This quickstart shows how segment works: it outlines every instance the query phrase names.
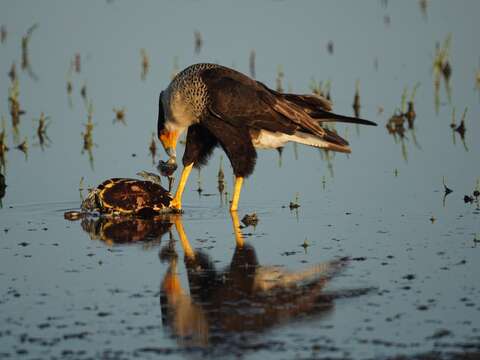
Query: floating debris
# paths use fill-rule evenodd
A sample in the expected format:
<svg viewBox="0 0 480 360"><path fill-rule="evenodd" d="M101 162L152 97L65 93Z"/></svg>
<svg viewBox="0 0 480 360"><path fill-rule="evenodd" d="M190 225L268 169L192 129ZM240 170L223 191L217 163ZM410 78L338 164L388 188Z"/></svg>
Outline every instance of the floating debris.
<svg viewBox="0 0 480 360"><path fill-rule="evenodd" d="M277 68L276 87L276 91L280 92L284 92L283 83L284 76L285 76L282 65L279 65Z"/></svg>
<svg viewBox="0 0 480 360"><path fill-rule="evenodd" d="M303 243L300 246L304 248L305 254L307 253L307 249L310 245L308 241L307 242L307 238L305 238Z"/></svg>
<svg viewBox="0 0 480 360"><path fill-rule="evenodd" d="M78 211L68 211L64 213L64 219L71 221L76 221L83 218L85 215L85 213Z"/></svg>
<svg viewBox="0 0 480 360"><path fill-rule="evenodd" d="M476 186L474 190L471 195L465 195L464 198L464 202L467 203L472 203L475 201L477 204L477 209L480 209L479 196L480 198L480 179L478 180L477 181Z"/></svg>
<svg viewBox="0 0 480 360"><path fill-rule="evenodd" d="M1 25L0 30L0 41L2 44L6 41L8 32L7 31L7 30L5 25Z"/></svg>
<svg viewBox="0 0 480 360"><path fill-rule="evenodd" d="M255 227L258 225L259 219L256 213L251 213L253 214L246 214L241 220L245 227L251 226Z"/></svg>
<svg viewBox="0 0 480 360"><path fill-rule="evenodd" d="M480 234L476 233L474 236L473 242L476 243L480 243Z"/></svg>
<svg viewBox="0 0 480 360"><path fill-rule="evenodd" d="M34 31L34 30L38 28L38 24L34 24L34 25L30 27L27 31L26 35L22 37L21 41L22 49L22 60L21 64L22 70L27 70L30 76L35 80L37 80L37 77L33 71L32 72L29 56L28 46L32 35Z"/></svg>
<svg viewBox="0 0 480 360"><path fill-rule="evenodd" d="M36 134L38 138L40 147L41 147L42 151L43 151L45 146L47 146L48 147L51 142L51 141L47 134L47 129L50 124L50 120L49 122L50 117L46 117L44 113L42 112L39 119L37 119L38 123Z"/></svg>
<svg viewBox="0 0 480 360"><path fill-rule="evenodd" d="M194 48L195 54L197 54L198 55L201 51L203 43L203 41L201 33L199 31L195 31L194 34L194 42L195 46Z"/></svg>
<svg viewBox="0 0 480 360"><path fill-rule="evenodd" d="M141 80L144 81L145 81L149 71L150 63L148 55L146 51L147 50L143 48L140 50L141 58L141 64L142 68L141 73Z"/></svg>
<svg viewBox="0 0 480 360"><path fill-rule="evenodd" d="M289 206L290 210L298 209L300 207L299 200L299 195L300 194L296 193L295 199L294 201L289 203Z"/></svg>
<svg viewBox="0 0 480 360"><path fill-rule="evenodd" d="M256 54L255 50L251 50L249 58L249 64L250 76L253 78L255 78L255 68L256 58ZM480 69L479 72L480 74ZM480 88L480 85L479 86Z"/></svg>
<svg viewBox="0 0 480 360"><path fill-rule="evenodd" d="M121 123L124 125L126 125L125 117L125 113L126 109L123 107L119 109L115 108L113 108L113 112L115 113L115 118L113 119L113 123Z"/></svg>
<svg viewBox="0 0 480 360"><path fill-rule="evenodd" d="M464 200L465 203L473 203L474 199L472 196L466 195L465 195L463 200Z"/></svg>

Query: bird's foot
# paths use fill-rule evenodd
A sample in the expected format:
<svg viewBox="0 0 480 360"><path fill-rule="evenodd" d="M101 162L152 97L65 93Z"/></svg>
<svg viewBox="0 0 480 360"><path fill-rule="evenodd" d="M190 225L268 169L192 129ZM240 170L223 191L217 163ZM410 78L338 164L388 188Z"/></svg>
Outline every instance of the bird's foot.
<svg viewBox="0 0 480 360"><path fill-rule="evenodd" d="M169 207L172 209L178 212L182 212L182 206L181 201L176 198L175 198L170 202Z"/></svg>

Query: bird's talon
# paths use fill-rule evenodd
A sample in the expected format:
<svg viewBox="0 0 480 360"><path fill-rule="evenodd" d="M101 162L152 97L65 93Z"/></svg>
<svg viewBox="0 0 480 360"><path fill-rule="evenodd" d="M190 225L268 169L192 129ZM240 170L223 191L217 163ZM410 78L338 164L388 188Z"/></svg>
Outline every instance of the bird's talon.
<svg viewBox="0 0 480 360"><path fill-rule="evenodd" d="M181 202L174 198L171 202L170 201L169 207L175 210L180 211L182 210Z"/></svg>

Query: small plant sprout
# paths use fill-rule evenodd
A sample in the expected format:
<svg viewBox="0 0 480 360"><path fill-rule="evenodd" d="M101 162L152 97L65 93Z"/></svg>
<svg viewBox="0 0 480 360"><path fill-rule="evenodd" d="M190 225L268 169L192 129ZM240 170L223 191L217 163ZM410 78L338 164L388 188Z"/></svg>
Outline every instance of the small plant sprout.
<svg viewBox="0 0 480 360"><path fill-rule="evenodd" d="M152 162L155 163L155 159L157 150L156 139L155 133L152 133L152 136L151 141L149 147L149 152L152 159Z"/></svg>
<svg viewBox="0 0 480 360"><path fill-rule="evenodd" d="M194 34L194 50L196 55L198 55L201 51L203 43L203 41L201 33L199 31L195 31Z"/></svg>
<svg viewBox="0 0 480 360"><path fill-rule="evenodd" d="M8 73L8 75L12 83L14 83L17 78L16 70L16 66L15 62L13 62L10 69Z"/></svg>
<svg viewBox="0 0 480 360"><path fill-rule="evenodd" d="M281 92L285 91L284 90L283 86L283 82L285 75L284 70L283 72L283 67L282 65L278 65L277 69L276 86L276 91Z"/></svg>
<svg viewBox="0 0 480 360"><path fill-rule="evenodd" d="M2 44L6 41L8 32L7 31L7 30L5 25L1 25L0 30L0 41Z"/></svg>
<svg viewBox="0 0 480 360"><path fill-rule="evenodd" d="M44 146L46 145L48 146L50 142L50 139L47 134L47 129L50 124L50 117L46 116L42 111L40 118L36 119L38 123L36 134L38 138L41 149L44 150Z"/></svg>
<svg viewBox="0 0 480 360"><path fill-rule="evenodd" d="M255 78L255 64L256 54L255 50L251 50L249 57L249 64L250 76L253 78ZM479 71L480 73L480 70ZM480 88L480 85L479 86Z"/></svg>
<svg viewBox="0 0 480 360"><path fill-rule="evenodd" d="M354 112L355 117L360 117L360 107L361 109L360 100L360 80L357 79L355 85L355 89L354 100L352 105Z"/></svg>
<svg viewBox="0 0 480 360"><path fill-rule="evenodd" d="M446 184L444 175L442 178L443 185L444 187L444 191L445 195L447 195L453 192L453 190L449 188Z"/></svg>
<svg viewBox="0 0 480 360"><path fill-rule="evenodd" d="M150 65L150 63L148 55L146 51L147 50L143 48L140 50L141 60L141 80L144 81L145 81L149 71Z"/></svg>
<svg viewBox="0 0 480 360"><path fill-rule="evenodd" d="M113 112L115 113L115 118L113 119L113 123L121 123L124 125L126 125L125 114L126 110L123 106L122 108L113 108Z"/></svg>
<svg viewBox="0 0 480 360"><path fill-rule="evenodd" d="M219 192L220 195L222 196L223 193L225 188L225 177L223 167L223 156L220 157L219 169L217 175L217 181L218 183L217 188Z"/></svg>
<svg viewBox="0 0 480 360"><path fill-rule="evenodd" d="M20 93L19 88L19 82L16 77L9 90L9 99L8 97L10 108L10 112L13 130L17 132L20 122L20 116L25 114L25 111L22 110L20 105L19 98Z"/></svg>

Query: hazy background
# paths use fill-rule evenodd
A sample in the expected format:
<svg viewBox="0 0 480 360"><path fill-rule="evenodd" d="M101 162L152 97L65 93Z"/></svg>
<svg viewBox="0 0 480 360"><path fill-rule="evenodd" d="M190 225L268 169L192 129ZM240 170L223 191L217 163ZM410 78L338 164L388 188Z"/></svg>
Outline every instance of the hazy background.
<svg viewBox="0 0 480 360"><path fill-rule="evenodd" d="M361 285L378 287L380 295L342 301L328 320L301 322L262 334L263 341L285 341L284 358L308 355L320 328L337 347L334 355L361 357L421 352L436 349L462 349L458 344L479 343L479 305L472 301L478 294L478 249L473 239L480 233L478 204L465 205L462 196L472 193L480 174L480 93L475 88L475 74L480 69L479 23L480 3L476 1L429 1L425 17L417 1L241 1L115 1L0 1L0 22L9 32L0 49L0 114L6 118L9 151L6 155L6 193L0 215L0 245L1 323L0 343L5 354L26 347L31 355L60 355L62 346L21 345L20 333L54 338L83 318L90 334L86 340L68 341L68 347L83 349L88 344L90 355L117 348L128 354L137 347L158 345L176 349L178 345L161 325L157 291L166 266L159 264L156 251L139 247L120 248L113 252L99 242L91 242L79 225L63 221L63 210L80 207L79 183L82 176L90 187L110 177L132 177L138 170L155 170L147 149L156 126L158 93L167 86L177 61L179 70L196 62L215 62L249 73L249 51L256 51L256 78L274 88L279 65L285 73L283 88L308 94L311 79L331 81L335 112L351 115L356 80L360 80L361 116L379 123L378 128L337 125L338 132L349 139L353 153L334 155L333 174L317 149L298 146L298 161L291 144L285 148L281 168L276 151L260 151L255 173L246 181L240 202L240 215L256 211L261 219L251 238L261 262L295 268L340 256L365 256L369 261L355 263L334 287ZM193 244L206 248L219 267L229 264L234 244L227 208L219 206L219 197L199 197L196 192L198 175L193 171L184 198L186 231ZM415 133L419 146L414 145L411 132L405 134L406 159L401 148L384 126L399 104L403 89L417 84ZM450 56L452 101L448 102L443 82L440 89L441 109L435 114L432 67L436 44L452 33ZM9 68L15 61L20 83L20 103L27 113L21 118L20 139L28 138L28 158L14 147L8 107ZM93 169L82 149L87 110L79 91L84 84L94 109ZM222 152L217 150L200 177L205 193L216 193L216 177ZM29 41L29 57L37 82L20 69L21 38L32 24L38 24ZM52 119L47 132L52 144L43 151L36 144L34 120L43 112ZM450 121L455 106L458 120L467 106L465 147L457 134L453 144ZM425 339L444 327L453 333L441 345ZM151 66L144 82L141 78L141 48L147 51ZM41 331L36 327L48 316L58 317L60 326ZM126 107L126 126L114 122L113 108ZM280 207L294 200L297 192L301 206L298 215ZM81 72L69 74L70 63L77 52L81 55ZM204 43L198 56L194 51L194 31L200 31ZM442 176L454 191L442 204ZM232 180L230 166L224 156L227 187L231 192ZM66 87L69 75L73 85L70 108ZM115 315L104 318L94 316L101 308ZM412 272L417 276L412 285L401 278ZM312 244L306 255L300 246L306 238ZM258 357L278 358L279 353L257 353ZM334 54L327 53L327 42L334 41ZM387 346L374 340L392 341L398 346ZM429 311L419 311L417 306L429 303ZM40 293L49 293L48 301L39 301ZM111 289L122 289L122 294L113 296ZM156 161L165 156L159 146ZM295 256L281 256L293 248ZM409 292L401 289L407 283L413 287ZM385 319L401 314L393 323ZM22 295L13 298L11 288ZM194 242L207 237L208 243ZM140 316L131 315L140 308Z"/></svg>

